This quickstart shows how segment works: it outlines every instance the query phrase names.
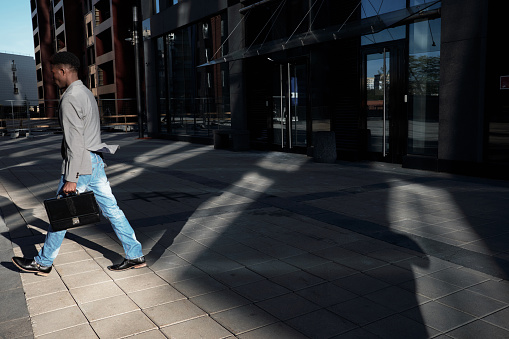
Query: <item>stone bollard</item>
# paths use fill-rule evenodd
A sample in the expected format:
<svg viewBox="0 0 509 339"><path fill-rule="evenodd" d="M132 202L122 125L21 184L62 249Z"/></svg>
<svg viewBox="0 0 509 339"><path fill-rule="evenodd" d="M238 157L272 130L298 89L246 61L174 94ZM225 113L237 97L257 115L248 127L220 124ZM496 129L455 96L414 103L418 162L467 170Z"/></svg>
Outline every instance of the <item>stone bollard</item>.
<svg viewBox="0 0 509 339"><path fill-rule="evenodd" d="M314 150L313 154L315 162L326 163L334 163L337 158L336 147L336 143L335 132L331 131L319 131L314 134Z"/></svg>

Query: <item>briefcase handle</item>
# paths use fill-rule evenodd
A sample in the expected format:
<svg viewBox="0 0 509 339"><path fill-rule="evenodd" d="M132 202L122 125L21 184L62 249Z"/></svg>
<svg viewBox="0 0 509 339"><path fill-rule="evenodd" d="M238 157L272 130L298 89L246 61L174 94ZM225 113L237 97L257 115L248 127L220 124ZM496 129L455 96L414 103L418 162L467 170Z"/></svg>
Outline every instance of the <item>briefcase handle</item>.
<svg viewBox="0 0 509 339"><path fill-rule="evenodd" d="M65 198L66 197L74 195L80 195L80 193L77 189L75 192L65 195ZM64 197L64 195L60 194L58 194L57 197L57 199L59 199L63 197Z"/></svg>

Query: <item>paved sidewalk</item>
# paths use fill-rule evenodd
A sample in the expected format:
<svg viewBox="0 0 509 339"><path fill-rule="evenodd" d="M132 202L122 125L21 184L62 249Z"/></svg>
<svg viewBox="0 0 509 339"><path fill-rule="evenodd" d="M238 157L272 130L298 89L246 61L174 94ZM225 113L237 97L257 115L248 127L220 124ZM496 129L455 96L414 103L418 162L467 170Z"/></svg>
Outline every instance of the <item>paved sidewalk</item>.
<svg viewBox="0 0 509 339"><path fill-rule="evenodd" d="M234 152L201 145L159 140L137 140L134 133L104 133L104 142L122 145L117 155L107 157L107 173L119 203L135 229L149 264L148 268L112 273L106 267L121 260L123 251L107 221L69 231L49 277L18 272L10 260L11 255L33 256L43 243L48 221L41 201L54 195L60 167L60 135L38 136L32 139L0 139L0 338L213 338L509 338L509 314L509 182L402 169L396 165L376 163L354 163L320 164L303 155L265 152Z"/></svg>

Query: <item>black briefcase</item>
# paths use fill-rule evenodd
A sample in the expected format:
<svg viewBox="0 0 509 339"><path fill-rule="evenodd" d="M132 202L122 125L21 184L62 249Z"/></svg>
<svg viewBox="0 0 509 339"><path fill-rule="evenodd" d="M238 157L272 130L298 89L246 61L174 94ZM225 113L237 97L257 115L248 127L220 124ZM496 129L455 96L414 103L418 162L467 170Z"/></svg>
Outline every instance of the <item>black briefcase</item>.
<svg viewBox="0 0 509 339"><path fill-rule="evenodd" d="M91 191L65 196L59 196L55 198L44 200L44 205L53 231L59 231L63 230L88 224L96 223L100 221L100 210L95 199L94 193Z"/></svg>

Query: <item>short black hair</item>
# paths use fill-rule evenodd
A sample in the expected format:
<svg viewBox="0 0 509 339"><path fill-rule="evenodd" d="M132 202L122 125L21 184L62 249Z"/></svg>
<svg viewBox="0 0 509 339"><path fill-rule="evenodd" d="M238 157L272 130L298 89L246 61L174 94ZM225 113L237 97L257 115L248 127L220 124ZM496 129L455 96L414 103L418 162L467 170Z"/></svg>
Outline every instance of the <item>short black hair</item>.
<svg viewBox="0 0 509 339"><path fill-rule="evenodd" d="M63 51L64 52L59 52L53 55L50 60L50 64L53 65L66 65L77 72L79 71L80 66L80 62L79 58L72 53L71 52Z"/></svg>

